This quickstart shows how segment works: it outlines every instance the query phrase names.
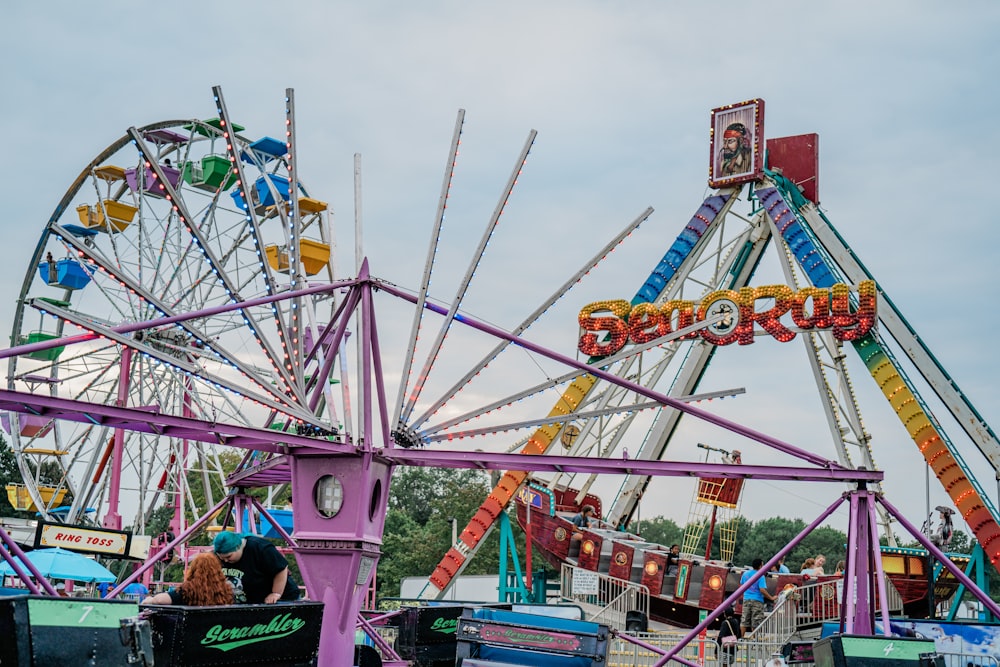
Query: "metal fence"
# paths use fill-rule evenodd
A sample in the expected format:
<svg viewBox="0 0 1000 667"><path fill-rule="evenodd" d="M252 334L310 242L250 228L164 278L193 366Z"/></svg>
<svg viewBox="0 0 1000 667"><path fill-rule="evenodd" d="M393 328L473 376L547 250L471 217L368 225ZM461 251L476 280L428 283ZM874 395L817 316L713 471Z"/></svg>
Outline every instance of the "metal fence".
<svg viewBox="0 0 1000 667"><path fill-rule="evenodd" d="M650 667L662 659L663 654L632 643L624 639L617 637L610 643L607 662L608 667ZM703 638L696 639L688 644L678 655L686 660L709 667L719 667L720 663L716 644L713 638L714 633L709 633ZM687 633L677 632L631 633L636 639L665 652L676 646ZM673 667L678 667L682 664L672 660L667 664Z"/></svg>
<svg viewBox="0 0 1000 667"><path fill-rule="evenodd" d="M959 653L950 653L938 652L938 654L944 658L945 667L1000 667L1000 660L993 656L979 654Z"/></svg>
<svg viewBox="0 0 1000 667"><path fill-rule="evenodd" d="M582 569L563 563L560 575L560 596L563 600L579 604L587 610L587 620L607 625L614 629L625 630L629 612L641 612L647 619L649 612L649 592L648 587L600 573Z"/></svg>
<svg viewBox="0 0 1000 667"><path fill-rule="evenodd" d="M805 629L815 629L827 622L839 621L841 616L840 603L842 590L837 581L824 581L796 587L783 591L774 605L773 609L759 626L745 636L744 640L751 643L776 644L781 645ZM890 613L902 611L903 606L902 599L894 585L887 580L888 605Z"/></svg>

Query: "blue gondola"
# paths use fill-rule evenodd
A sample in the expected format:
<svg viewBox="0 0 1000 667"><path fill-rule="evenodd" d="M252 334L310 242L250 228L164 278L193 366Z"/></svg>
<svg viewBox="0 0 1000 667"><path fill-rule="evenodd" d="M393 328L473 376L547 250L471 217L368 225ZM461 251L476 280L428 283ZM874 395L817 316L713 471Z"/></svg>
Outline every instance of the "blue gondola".
<svg viewBox="0 0 1000 667"><path fill-rule="evenodd" d="M258 178L251 192L251 198L255 208L273 206L276 201L268 184L268 179L284 201L289 201L290 183L288 178L277 174L268 174ZM245 204L239 190L239 188L229 193L239 209L245 209Z"/></svg>
<svg viewBox="0 0 1000 667"><path fill-rule="evenodd" d="M83 265L72 258L64 258L53 262L47 261L40 263L38 268L41 279L51 286L73 290L82 289L92 280L91 272Z"/></svg>
<svg viewBox="0 0 1000 667"><path fill-rule="evenodd" d="M261 162L266 163L287 154L287 143L274 138L265 136L251 143L248 147L252 152L254 157L245 150L241 155L242 160L253 165L255 156Z"/></svg>

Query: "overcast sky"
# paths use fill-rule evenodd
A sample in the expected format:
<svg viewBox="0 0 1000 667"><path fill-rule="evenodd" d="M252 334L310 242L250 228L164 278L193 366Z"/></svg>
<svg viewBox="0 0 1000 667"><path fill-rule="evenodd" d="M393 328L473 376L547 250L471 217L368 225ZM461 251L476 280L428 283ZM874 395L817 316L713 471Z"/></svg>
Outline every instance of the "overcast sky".
<svg viewBox="0 0 1000 667"><path fill-rule="evenodd" d="M362 154L364 241L374 275L417 288L456 113L465 108L467 116L441 262L461 274L530 129L540 132L491 251L505 261L504 279L479 286L471 309L511 328L608 238L649 205L657 211L619 254L606 282L582 285L572 307L603 298L629 298L705 197L710 109L755 97L766 99L766 135L820 134L820 199L826 214L989 423L1000 422L1000 400L993 386L1000 369L995 347L998 221L994 199L999 144L1000 5L990 0L950 3L906 1L808 3L780 0L768 3L635 1L387 2L177 2L171 3L95 2L15 2L3 11L0 118L9 154L0 189L7 206L0 320L9 329L28 256L57 201L86 163L134 124L215 116L210 87L221 84L233 117L253 136L282 136L284 88L296 89L300 178L336 211L341 265L350 269L354 153ZM809 379L805 362L775 362L776 344L727 351L749 375L730 377L717 368L709 389L746 386L745 409L768 417L754 426L807 448L811 418L823 428L816 404L798 405L796 384L775 368ZM915 448L867 375L855 376L889 497L918 525L924 516L923 467ZM812 519L840 490L749 484L744 509L753 520L779 515ZM641 514L685 519L691 488L663 482L645 503ZM576 324L568 318L562 353L574 354ZM993 472L983 468L982 485L995 495ZM931 506L948 499L936 485L931 492ZM698 457L691 443L678 456ZM753 447L743 446L745 460L755 460Z"/></svg>

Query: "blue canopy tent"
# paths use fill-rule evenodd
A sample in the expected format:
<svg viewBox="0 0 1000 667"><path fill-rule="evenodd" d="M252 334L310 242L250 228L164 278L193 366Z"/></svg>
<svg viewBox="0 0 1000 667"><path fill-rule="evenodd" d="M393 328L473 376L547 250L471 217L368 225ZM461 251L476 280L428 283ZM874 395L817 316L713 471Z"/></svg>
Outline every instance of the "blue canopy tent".
<svg viewBox="0 0 1000 667"><path fill-rule="evenodd" d="M65 579L81 582L114 582L118 578L106 568L96 561L83 555L57 547L34 550L26 554L27 559L35 566L42 575L49 579ZM0 565L0 576L17 576L13 568L8 562L4 561Z"/></svg>

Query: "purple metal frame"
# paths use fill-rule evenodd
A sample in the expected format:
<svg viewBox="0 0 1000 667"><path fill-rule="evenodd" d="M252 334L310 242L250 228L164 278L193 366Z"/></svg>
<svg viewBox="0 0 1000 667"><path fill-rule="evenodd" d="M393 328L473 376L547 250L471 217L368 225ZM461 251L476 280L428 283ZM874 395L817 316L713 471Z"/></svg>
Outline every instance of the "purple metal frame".
<svg viewBox="0 0 1000 667"><path fill-rule="evenodd" d="M777 467L503 454L398 448L389 439L389 420L372 293L374 288L416 304L417 298L393 286L369 278L367 261L357 279L294 292L298 295L351 287L343 307L324 330L317 344L329 342L331 350L338 349L356 308L361 308L361 360L359 396L362 419L359 443L339 443L281 432L278 445L275 431L207 422L131 408L80 403L48 396L0 390L0 409L39 414L52 419L66 419L285 454L292 485L296 527L294 548L311 598L325 602L319 664L349 664L357 624L370 630L359 608L379 557L390 478L395 465L425 466L688 476L706 475L729 478L850 482L859 488L840 497L692 631L680 645L663 654L660 666L671 660L693 665L676 654L783 556L849 498L851 510L848 552L850 574L845 587L846 631L865 633L874 630L875 592L883 602L887 591L878 553L874 501L886 502L865 489L866 483L882 480L883 472L850 469L799 448L555 352L468 317L456 316L457 321L716 425L805 461L807 466ZM331 517L316 510L313 491L321 481L333 477L342 484L344 503ZM154 564L157 555L183 542L227 503L236 502L237 494L226 497L111 592L114 596ZM292 292L240 304L229 305L182 316L189 318L293 297ZM945 558L941 562L974 592L972 581ZM0 352L0 358L31 351L40 343ZM286 476L284 463L267 467L271 476ZM917 532L914 536L938 557L944 556ZM376 446L374 424L377 409L382 439ZM134 330L164 324L164 320L121 328ZM914 529L890 506L886 506L909 531ZM424 302L424 308L447 315L444 308ZM983 604L1000 616L1000 610L986 596ZM333 354L323 361L325 370L332 368ZM308 402L318 401L320 388L315 388Z"/></svg>
<svg viewBox="0 0 1000 667"><path fill-rule="evenodd" d="M0 527L0 539L6 548L0 550L0 556L9 563L19 578L33 594L41 594L42 590L49 595L54 596L59 595L57 591L40 572L34 564L26 557L25 553L2 527ZM30 571L30 575L26 572L24 568ZM32 578L39 584L35 584Z"/></svg>

